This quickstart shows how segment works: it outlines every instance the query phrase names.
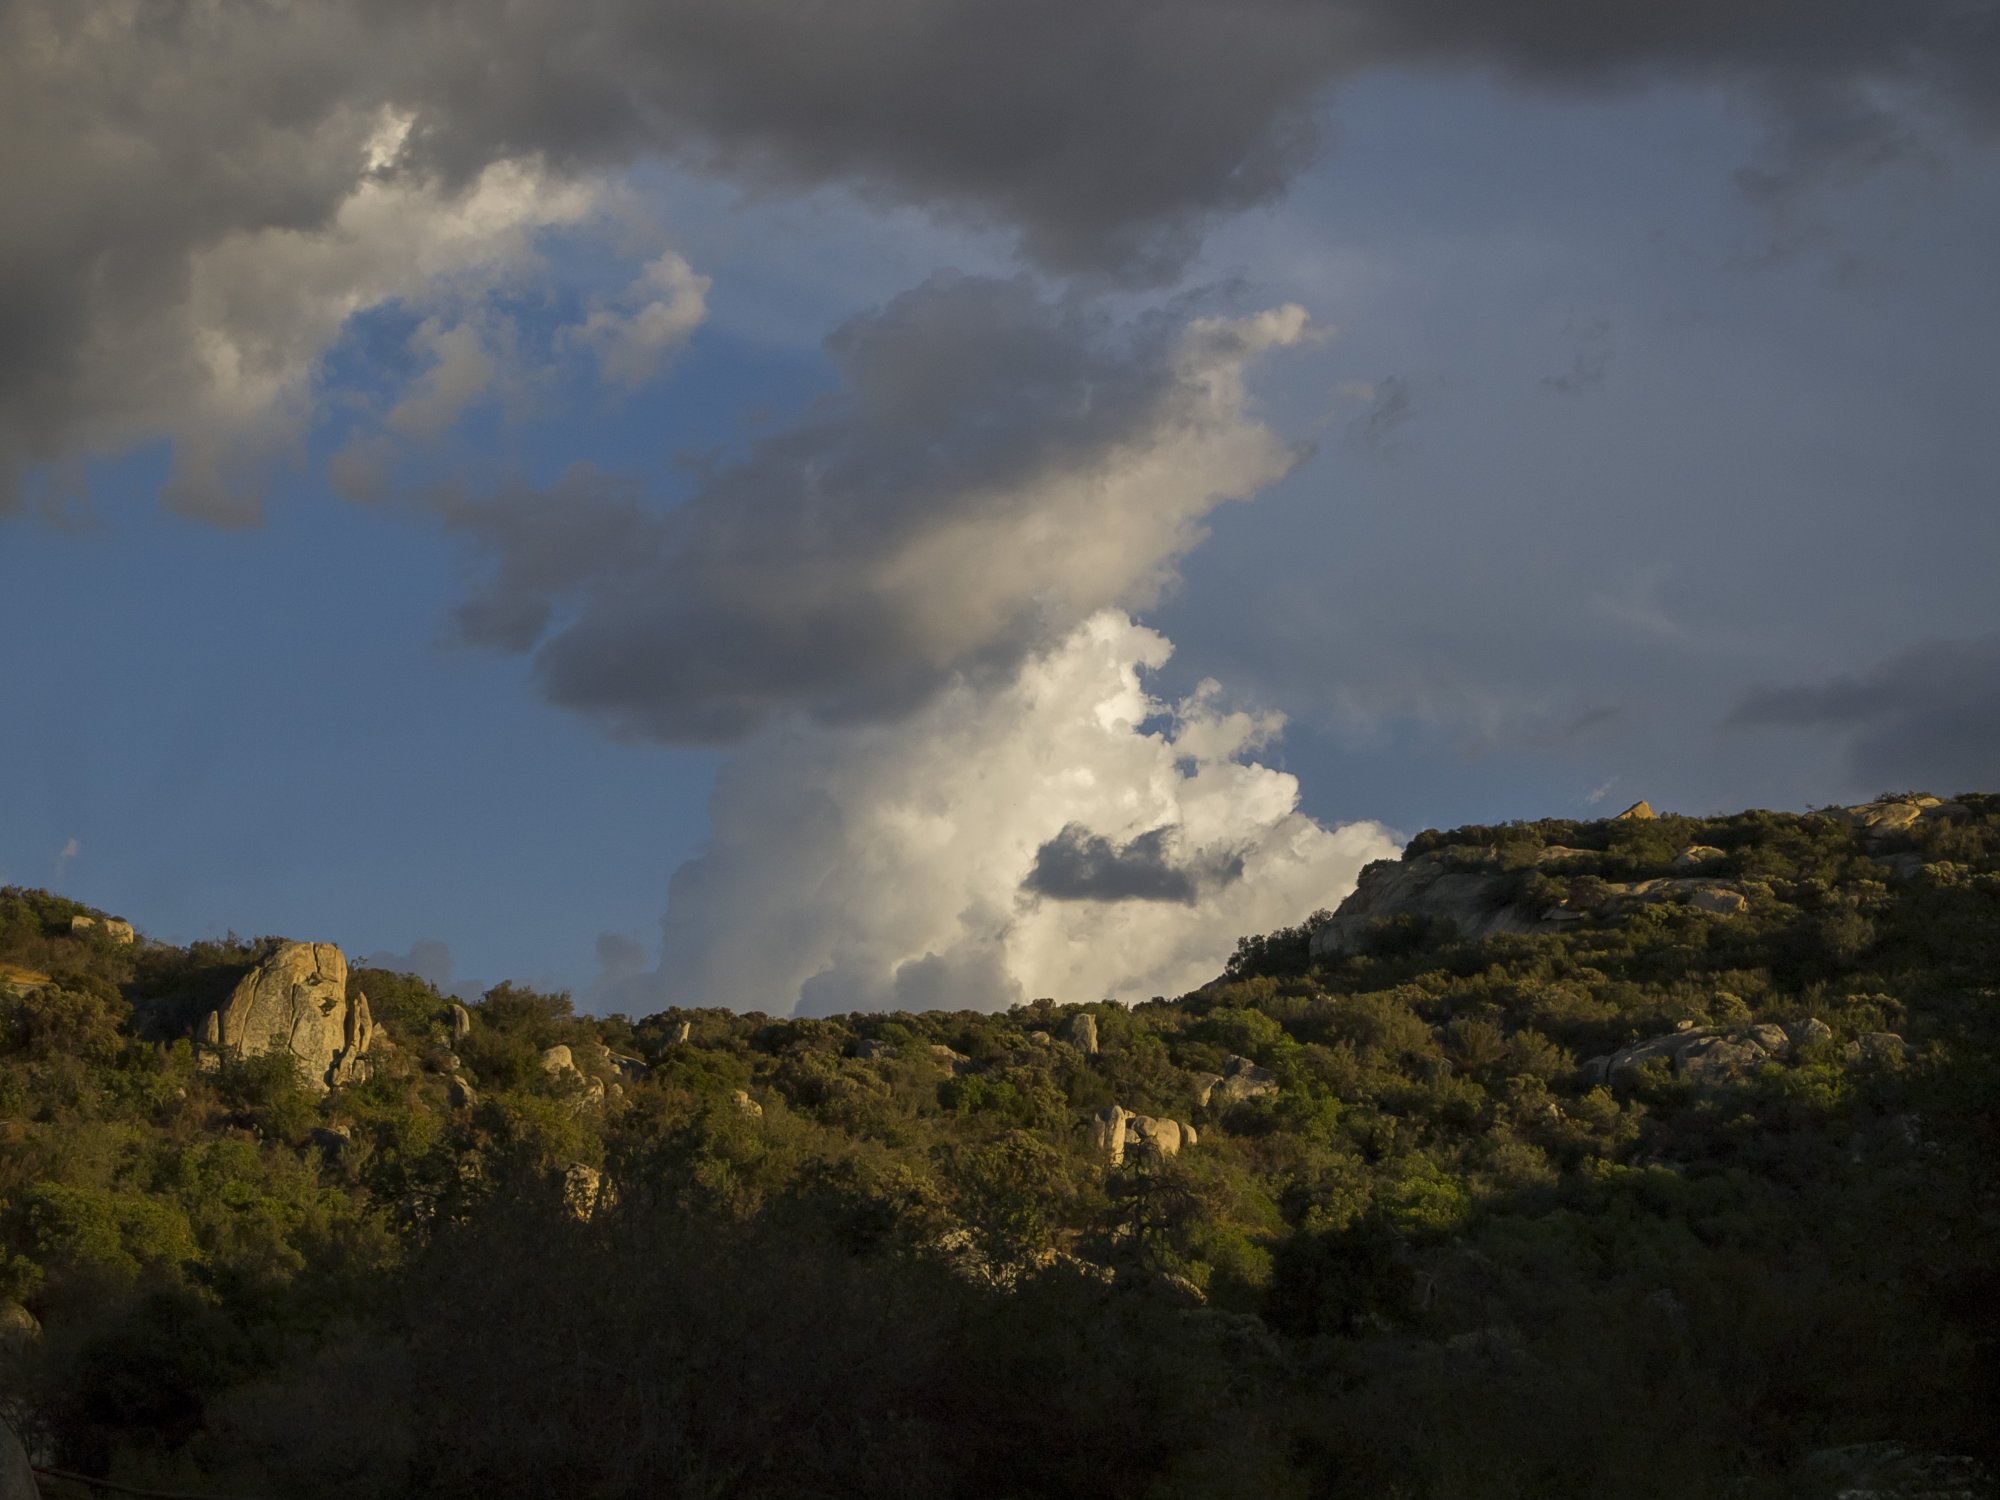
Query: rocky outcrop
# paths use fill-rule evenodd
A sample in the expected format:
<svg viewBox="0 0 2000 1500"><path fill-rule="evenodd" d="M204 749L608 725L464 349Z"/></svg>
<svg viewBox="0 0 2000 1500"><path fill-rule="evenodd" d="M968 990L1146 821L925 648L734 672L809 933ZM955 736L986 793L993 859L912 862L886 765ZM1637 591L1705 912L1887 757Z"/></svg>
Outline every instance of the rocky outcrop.
<svg viewBox="0 0 2000 1500"><path fill-rule="evenodd" d="M1618 814L1612 821L1653 821L1657 815L1648 802L1642 799L1636 802Z"/></svg>
<svg viewBox="0 0 2000 1500"><path fill-rule="evenodd" d="M572 1216L581 1222L588 1222L599 1208L609 1205L610 1194L600 1170L583 1164L575 1164L565 1169L562 1186L564 1205Z"/></svg>
<svg viewBox="0 0 2000 1500"><path fill-rule="evenodd" d="M1714 846L1698 844L1690 844L1679 851L1674 858L1673 867L1679 871L1690 871L1699 869L1715 861L1727 859L1726 851Z"/></svg>
<svg viewBox="0 0 2000 1500"><path fill-rule="evenodd" d="M453 1074L448 1080L447 1086L449 1103L453 1109L465 1109L475 1107L478 1101L476 1090L463 1077Z"/></svg>
<svg viewBox="0 0 2000 1500"><path fill-rule="evenodd" d="M544 1049L540 1056L540 1066L544 1072L552 1076L559 1076L566 1072L577 1071L572 1050L565 1044L557 1044Z"/></svg>
<svg viewBox="0 0 2000 1500"><path fill-rule="evenodd" d="M1499 870L1455 870L1447 853L1433 852L1402 860L1378 861L1363 868L1355 890L1340 905L1332 919L1312 934L1309 953L1315 957L1358 950L1374 923L1405 916L1448 922L1469 941L1506 933L1530 933L1554 930L1558 922L1532 913L1511 902L1515 879Z"/></svg>
<svg viewBox="0 0 2000 1500"><path fill-rule="evenodd" d="M682 1019L671 1028L668 1039L670 1045L684 1045L689 1042L691 1034L691 1022Z"/></svg>
<svg viewBox="0 0 2000 1500"><path fill-rule="evenodd" d="M1767 1064L1788 1060L1799 1046L1831 1038L1831 1030L1815 1017L1784 1027L1769 1023L1728 1029L1692 1027L1641 1041L1609 1055L1587 1059L1580 1067L1586 1083L1605 1083L1647 1063L1664 1059L1673 1076L1701 1087L1711 1087L1750 1077Z"/></svg>
<svg viewBox="0 0 2000 1500"><path fill-rule="evenodd" d="M1096 1056L1099 1050L1097 1023L1095 1017L1087 1013L1080 1013L1070 1017L1061 1030L1062 1039L1087 1056Z"/></svg>
<svg viewBox="0 0 2000 1500"><path fill-rule="evenodd" d="M1252 1099L1274 1095L1279 1092L1279 1085L1275 1075L1269 1070L1242 1056L1232 1056L1225 1061L1223 1074L1211 1087L1199 1093L1199 1104L1220 1113Z"/></svg>
<svg viewBox="0 0 2000 1500"><path fill-rule="evenodd" d="M449 1007L448 1016L449 1033L451 1045L455 1048L468 1036L472 1028L472 1016L463 1004L455 1002Z"/></svg>
<svg viewBox="0 0 2000 1500"><path fill-rule="evenodd" d="M72 916L70 927L73 936L88 936L100 931L114 944L129 945L135 941L135 930L129 922L115 918L99 919L83 915Z"/></svg>
<svg viewBox="0 0 2000 1500"><path fill-rule="evenodd" d="M1374 924L1403 916L1447 922L1462 939L1475 941L1498 935L1551 932L1600 912L1615 913L1621 906L1673 902L1716 915L1736 915L1748 910L1749 897L1726 881L1696 876L1668 876L1633 882L1602 882L1600 899L1588 910L1569 902L1537 910L1517 903L1518 878L1500 868L1492 851L1436 851L1400 861L1380 861L1365 868L1354 892L1341 904L1332 919L1315 932L1309 946L1314 958L1358 950ZM1467 869L1459 866L1486 854L1491 867ZM1587 856L1586 850L1544 850L1542 855Z"/></svg>
<svg viewBox="0 0 2000 1500"><path fill-rule="evenodd" d="M970 1071L973 1065L972 1060L969 1056L942 1044L933 1044L929 1049L930 1054L935 1062L949 1071L955 1076L961 1076Z"/></svg>
<svg viewBox="0 0 2000 1500"><path fill-rule="evenodd" d="M748 1117L761 1118L764 1112L760 1103L745 1090L739 1089L733 1091L732 1099L738 1111Z"/></svg>
<svg viewBox="0 0 2000 1500"><path fill-rule="evenodd" d="M1897 1064L1906 1060L1914 1051L1899 1034L1883 1032L1865 1034L1848 1043L1843 1050L1843 1056L1847 1061L1874 1065Z"/></svg>
<svg viewBox="0 0 2000 1500"><path fill-rule="evenodd" d="M40 1491L29 1458L18 1437L10 1426L0 1420L0 1500L40 1500Z"/></svg>
<svg viewBox="0 0 2000 1500"><path fill-rule="evenodd" d="M293 1056L307 1082L319 1090L367 1077L367 1055L378 1034L364 994L357 991L350 1001L347 991L348 967L342 951L334 944L287 942L241 979L226 1004L203 1019L197 1038L212 1056L244 1058L279 1052Z"/></svg>

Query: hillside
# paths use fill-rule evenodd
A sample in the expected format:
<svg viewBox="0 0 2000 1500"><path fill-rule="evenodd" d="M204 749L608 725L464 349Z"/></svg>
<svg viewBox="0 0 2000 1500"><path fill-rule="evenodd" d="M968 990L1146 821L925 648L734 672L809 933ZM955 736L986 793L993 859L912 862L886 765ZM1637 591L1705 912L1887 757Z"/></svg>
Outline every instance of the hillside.
<svg viewBox="0 0 2000 1500"><path fill-rule="evenodd" d="M768 1496L1411 1497L1982 1494L2000 1459L1990 1415L2000 1391L2000 796L1902 796L1854 810L1527 823L1422 834L1335 911L1242 942L1219 980L1178 1000L785 1020L719 1009L586 1019L559 996L503 985L463 1008L411 976L348 966L331 944L124 942L111 916L39 891L0 891L0 1408L42 1466L222 1496Z"/></svg>

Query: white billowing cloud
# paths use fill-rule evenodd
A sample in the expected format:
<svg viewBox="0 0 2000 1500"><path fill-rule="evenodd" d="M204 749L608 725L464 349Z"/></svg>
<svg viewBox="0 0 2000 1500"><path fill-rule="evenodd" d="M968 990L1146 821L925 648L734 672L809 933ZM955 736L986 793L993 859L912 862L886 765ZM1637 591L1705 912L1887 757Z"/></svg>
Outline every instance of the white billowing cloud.
<svg viewBox="0 0 2000 1500"><path fill-rule="evenodd" d="M681 255L668 251L649 262L616 305L594 308L576 332L577 339L594 350L605 379L629 387L644 384L659 374L668 357L679 348L705 319L711 279L697 274Z"/></svg>
<svg viewBox="0 0 2000 1500"><path fill-rule="evenodd" d="M1396 853L1394 839L1372 822L1329 828L1298 812L1295 777L1243 758L1282 727L1278 716L1222 713L1213 684L1176 706L1151 698L1141 677L1167 660L1171 643L1115 610L1095 614L998 685L960 678L901 723L768 729L725 765L712 802L712 844L674 876L654 999L788 1013L891 1007L995 1008L1042 994L1073 1001L1183 993L1215 976L1239 936L1292 923L1349 892L1363 863ZM1047 849L1081 844L1130 851L1183 872L1188 898L1055 898L1030 884Z"/></svg>
<svg viewBox="0 0 2000 1500"><path fill-rule="evenodd" d="M74 837L69 837L55 858L53 881L58 884L62 881L70 864L82 856L80 841Z"/></svg>

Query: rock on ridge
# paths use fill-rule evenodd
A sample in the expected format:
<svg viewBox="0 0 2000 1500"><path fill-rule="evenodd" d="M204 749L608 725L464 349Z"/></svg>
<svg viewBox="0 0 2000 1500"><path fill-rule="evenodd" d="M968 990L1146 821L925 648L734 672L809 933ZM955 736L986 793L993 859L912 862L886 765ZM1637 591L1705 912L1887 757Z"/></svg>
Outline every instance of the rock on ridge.
<svg viewBox="0 0 2000 1500"><path fill-rule="evenodd" d="M367 1077L367 1055L377 1033L364 993L348 997L348 964L340 948L331 943L286 942L240 980L225 1005L207 1015L201 1027L200 1042L213 1055L241 1059L280 1051L294 1058L307 1082L319 1090Z"/></svg>

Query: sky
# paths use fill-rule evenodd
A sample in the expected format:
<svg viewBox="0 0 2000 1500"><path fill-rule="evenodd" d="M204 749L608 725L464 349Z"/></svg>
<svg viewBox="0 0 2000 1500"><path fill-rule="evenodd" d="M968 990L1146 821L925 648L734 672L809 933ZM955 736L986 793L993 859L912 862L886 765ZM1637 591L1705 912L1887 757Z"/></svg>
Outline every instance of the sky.
<svg viewBox="0 0 2000 1500"><path fill-rule="evenodd" d="M592 1011L711 1003L780 1014L1177 994L1216 974L1237 936L1298 922L1421 828L1654 807L1700 813L2000 787L2000 436L1992 359L2000 324L2000 7L1991 0L1742 0L1730 5L1451 0L864 0L829 8L746 0L282 3L20 0L0 11L0 807L0 881L56 887L170 941L266 932L330 942L472 995L501 978L567 989Z"/></svg>

